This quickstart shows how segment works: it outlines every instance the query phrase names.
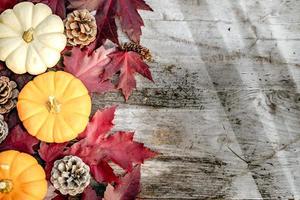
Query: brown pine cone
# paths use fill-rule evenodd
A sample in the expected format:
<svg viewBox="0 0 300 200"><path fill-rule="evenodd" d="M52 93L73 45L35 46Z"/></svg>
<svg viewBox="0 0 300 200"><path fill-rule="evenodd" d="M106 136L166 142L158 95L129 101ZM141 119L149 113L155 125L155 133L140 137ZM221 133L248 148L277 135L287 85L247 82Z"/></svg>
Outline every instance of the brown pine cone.
<svg viewBox="0 0 300 200"><path fill-rule="evenodd" d="M126 42L121 45L121 50L126 51L132 51L137 53L141 56L143 60L145 60L149 62L152 62L152 56L150 50L144 47L139 44L138 44L131 42Z"/></svg>
<svg viewBox="0 0 300 200"><path fill-rule="evenodd" d="M17 84L13 81L9 81L11 80L9 78L5 76L1 76L0 79L0 114L4 114L10 112L16 105L19 92L17 88Z"/></svg>
<svg viewBox="0 0 300 200"><path fill-rule="evenodd" d="M66 34L69 46L70 45L75 46L80 45L81 48L87 45L88 45L96 39L97 31L97 26L95 18L87 9L83 9L85 10L76 10L68 14L68 15L65 21Z"/></svg>
<svg viewBox="0 0 300 200"><path fill-rule="evenodd" d="M0 115L0 143L2 143L6 138L8 134L8 125L4 120L4 119L3 115Z"/></svg>

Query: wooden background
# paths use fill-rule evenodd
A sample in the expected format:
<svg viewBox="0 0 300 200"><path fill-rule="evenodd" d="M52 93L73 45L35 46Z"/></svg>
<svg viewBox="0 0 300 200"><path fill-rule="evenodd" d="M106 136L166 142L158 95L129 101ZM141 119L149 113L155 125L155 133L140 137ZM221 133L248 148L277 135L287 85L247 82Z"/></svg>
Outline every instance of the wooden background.
<svg viewBox="0 0 300 200"><path fill-rule="evenodd" d="M300 0L146 0L156 12L141 12L146 24L143 30L142 44L152 50L155 60L151 65L155 83L154 84L138 76L138 88L127 103L123 102L123 97L117 93L94 96L94 109L113 104L120 104L115 122L117 130L136 130L136 139L163 154L144 164L142 174L143 189L140 198L145 199L228 199L233 198L300 199L300 45Z"/></svg>

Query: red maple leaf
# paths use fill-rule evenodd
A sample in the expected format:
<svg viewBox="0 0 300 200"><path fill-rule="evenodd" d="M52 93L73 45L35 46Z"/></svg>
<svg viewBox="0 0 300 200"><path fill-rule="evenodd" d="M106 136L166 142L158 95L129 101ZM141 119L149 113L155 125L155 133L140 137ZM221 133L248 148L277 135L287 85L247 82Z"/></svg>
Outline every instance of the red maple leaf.
<svg viewBox="0 0 300 200"><path fill-rule="evenodd" d="M44 199L45 200L51 200L55 199L58 195L56 192L56 190L52 184L48 182L48 188L46 196Z"/></svg>
<svg viewBox="0 0 300 200"><path fill-rule="evenodd" d="M100 200L103 198L98 197L94 189L90 186L88 186L84 191L82 194L82 200Z"/></svg>
<svg viewBox="0 0 300 200"><path fill-rule="evenodd" d="M73 47L71 51L71 56L64 55L64 61L65 71L69 72L78 78L83 82L90 92L100 92L98 93L106 92L113 89L114 87L109 80L103 81L100 76L103 72L105 64L106 66L110 62L110 58L107 55L113 51L113 49L106 50L104 47L101 47L91 53L90 54L88 49L82 50L78 47Z"/></svg>
<svg viewBox="0 0 300 200"><path fill-rule="evenodd" d="M131 172L127 173L124 177L122 177L119 184L118 184L114 187L110 184L109 183L104 194L104 200L132 200L136 198L140 191L140 184L141 172L140 165L136 165Z"/></svg>
<svg viewBox="0 0 300 200"><path fill-rule="evenodd" d="M117 44L119 44L118 36L117 27L115 20L115 12L113 8L112 10L112 3L114 3L110 0L109 0L105 3L102 2L99 6L99 9L95 17L96 19L98 30L97 42L98 44L99 45L103 44L106 39L108 39ZM101 13L100 11L101 9Z"/></svg>
<svg viewBox="0 0 300 200"><path fill-rule="evenodd" d="M0 13L7 9L12 8L16 3L17 5L17 0L1 0L0 3Z"/></svg>
<svg viewBox="0 0 300 200"><path fill-rule="evenodd" d="M93 11L98 9L99 8L99 4L100 4L99 0L68 0L69 3L68 8L73 9L77 9L75 10L82 9L88 9L89 11Z"/></svg>
<svg viewBox="0 0 300 200"><path fill-rule="evenodd" d="M127 101L132 92L135 87L136 89L136 81L134 76L136 72L142 75L152 81L153 81L151 73L149 69L149 66L144 62L139 54L135 52L131 51L127 52L123 51L118 51L110 54L109 55L109 56L112 60L109 64L105 66L105 69L103 75L102 75L104 80L109 79L111 79L116 73L120 71L120 75L117 87L122 90L122 93Z"/></svg>
<svg viewBox="0 0 300 200"><path fill-rule="evenodd" d="M113 125L114 115L116 110L116 106L112 106L112 107L102 110L103 111L98 110L94 115L87 126L84 132L79 135L79 138L85 138L85 141L90 144L99 142L100 139L101 141L112 128L113 128L114 124ZM95 134L90 134L90 133L94 133Z"/></svg>
<svg viewBox="0 0 300 200"><path fill-rule="evenodd" d="M53 13L57 14L59 16L63 19L66 17L66 11L65 4L65 0L30 0L31 2L36 3L43 3L47 5L51 8Z"/></svg>
<svg viewBox="0 0 300 200"><path fill-rule="evenodd" d="M93 0L89 1L85 0L69 0L70 4L69 8L75 9L79 9L86 8L90 10L97 10L96 18L99 32L98 43L102 43L103 40L108 39L118 44L118 40L117 27L115 20L116 17L118 17L120 21L121 28L128 36L133 42L139 43L141 34L142 34L141 27L145 25L138 11L139 10L147 10L152 11L151 7L146 4L144 0L98 0L100 1Z"/></svg>
<svg viewBox="0 0 300 200"><path fill-rule="evenodd" d="M40 145L40 150L39 148L38 152L40 156L45 162L46 164L45 169L47 177L50 177L50 174L55 160L59 158L64 155L64 149L66 148L67 144L68 143L57 143L47 144L43 142Z"/></svg>
<svg viewBox="0 0 300 200"><path fill-rule="evenodd" d="M30 135L25 131L23 130L21 126L17 125L12 129L7 137L4 141L4 142L0 144L0 151L7 150L16 150L27 153L32 154L34 154L34 146L38 144L39 142L39 140L34 137Z"/></svg>
<svg viewBox="0 0 300 200"><path fill-rule="evenodd" d="M104 110L103 113L97 112L83 134L84 138L72 145L70 150L66 153L80 157L91 167L91 172L96 180L99 182L118 182L118 179L110 165L108 163L111 161L117 164L127 171L131 171L134 163L139 164L144 162L144 160L154 157L156 153L147 148L141 143L133 141L133 133L120 132L110 135L106 134L112 127L113 115L115 111L115 107ZM98 128L101 123L104 128Z"/></svg>

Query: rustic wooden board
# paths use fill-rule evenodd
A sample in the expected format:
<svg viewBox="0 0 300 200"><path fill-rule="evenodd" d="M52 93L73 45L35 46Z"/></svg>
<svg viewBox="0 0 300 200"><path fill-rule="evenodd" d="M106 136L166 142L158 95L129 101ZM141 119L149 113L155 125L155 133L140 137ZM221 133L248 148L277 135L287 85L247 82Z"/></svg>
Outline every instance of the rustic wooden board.
<svg viewBox="0 0 300 200"><path fill-rule="evenodd" d="M142 12L145 22L142 43L151 49L156 61L150 64L156 84L154 84L138 76L138 87L126 104L120 94L114 93L94 96L94 110L114 103L119 105L115 122L116 126L115 130L136 130L136 139L162 153L156 159L146 162L143 167L142 180L143 188L140 198L145 199L226 199L235 198L300 199L300 56L300 1L296 0L166 0L146 0L156 12Z"/></svg>

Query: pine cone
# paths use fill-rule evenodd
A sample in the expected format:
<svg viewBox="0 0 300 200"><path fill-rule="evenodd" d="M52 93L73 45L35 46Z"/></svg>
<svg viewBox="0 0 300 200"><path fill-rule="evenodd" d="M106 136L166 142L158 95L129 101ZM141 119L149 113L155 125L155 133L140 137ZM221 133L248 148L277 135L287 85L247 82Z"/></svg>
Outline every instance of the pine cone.
<svg viewBox="0 0 300 200"><path fill-rule="evenodd" d="M96 39L97 31L97 26L95 18L87 9L83 9L85 10L76 10L71 13L69 13L65 21L66 34L68 42L70 45L75 46L80 45L81 48L87 45L88 45Z"/></svg>
<svg viewBox="0 0 300 200"><path fill-rule="evenodd" d="M79 157L75 156L65 156L63 159L55 161L51 173L51 179L50 179L54 187L58 190L64 195L68 194L74 196L77 194L82 193L87 186L89 185L90 181L90 169Z"/></svg>
<svg viewBox="0 0 300 200"><path fill-rule="evenodd" d="M128 42L121 44L121 50L126 51L132 51L138 53L142 58L143 59L149 62L152 62L152 56L150 50L144 47L139 44L137 44L132 42L126 43Z"/></svg>
<svg viewBox="0 0 300 200"><path fill-rule="evenodd" d="M10 112L16 105L19 92L17 88L17 84L13 81L9 81L11 80L9 78L5 76L1 76L0 79L0 114L4 114Z"/></svg>
<svg viewBox="0 0 300 200"><path fill-rule="evenodd" d="M2 143L4 141L8 134L8 125L4 120L4 119L3 115L0 115L0 143Z"/></svg>

